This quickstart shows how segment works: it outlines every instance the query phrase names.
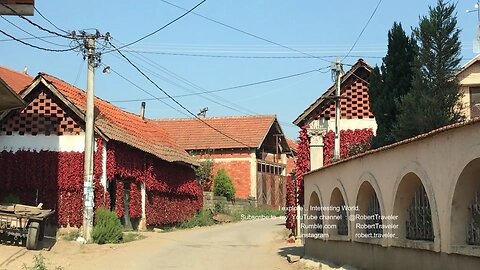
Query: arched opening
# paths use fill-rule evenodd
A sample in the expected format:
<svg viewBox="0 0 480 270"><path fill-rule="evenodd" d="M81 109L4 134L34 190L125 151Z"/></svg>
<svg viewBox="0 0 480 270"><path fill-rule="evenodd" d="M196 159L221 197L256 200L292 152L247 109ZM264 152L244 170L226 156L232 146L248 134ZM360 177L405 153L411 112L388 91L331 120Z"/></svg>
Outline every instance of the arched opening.
<svg viewBox="0 0 480 270"><path fill-rule="evenodd" d="M457 181L452 201L451 220L451 244L456 245L473 245L480 246L480 182L479 178L480 174L480 158L476 158L467 164L460 175Z"/></svg>
<svg viewBox="0 0 480 270"><path fill-rule="evenodd" d="M322 211L320 201L318 196L316 192L312 192L309 205L307 218L307 233L313 233L311 234L319 233L323 233L323 224Z"/></svg>
<svg viewBox="0 0 480 270"><path fill-rule="evenodd" d="M399 185L395 199L394 208L394 215L398 217L398 229L392 232L400 238L404 238L412 240L417 240L434 241L434 236L431 209L429 199L424 187L419 177L414 173L410 172L403 177Z"/></svg>
<svg viewBox="0 0 480 270"><path fill-rule="evenodd" d="M330 225L335 225L336 229L337 230L333 230L339 235L348 235L348 223L347 212L346 208L345 201L339 189L340 188L335 188L332 193L330 201L330 207L329 216L338 216L338 219L333 219L334 223Z"/></svg>
<svg viewBox="0 0 480 270"><path fill-rule="evenodd" d="M365 218L355 220L355 234L360 233L358 236L362 238L382 238L383 232L380 206L377 194L372 186L368 181L364 181L360 187L357 197L358 214Z"/></svg>

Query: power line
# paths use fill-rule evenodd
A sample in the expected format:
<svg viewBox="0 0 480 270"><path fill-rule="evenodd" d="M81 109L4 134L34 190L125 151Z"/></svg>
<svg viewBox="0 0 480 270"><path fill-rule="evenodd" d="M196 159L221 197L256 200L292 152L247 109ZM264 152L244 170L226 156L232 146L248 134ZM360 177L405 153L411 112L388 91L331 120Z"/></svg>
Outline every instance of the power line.
<svg viewBox="0 0 480 270"><path fill-rule="evenodd" d="M37 37L30 37L18 38L16 39L23 40L29 40L43 38L41 39L52 38L56 38L59 36L39 36ZM0 39L0 42L3 42L16 41L13 39L8 38L10 39Z"/></svg>
<svg viewBox="0 0 480 270"><path fill-rule="evenodd" d="M36 39L38 39L47 43L50 44L62 47L70 47L65 45L56 43L55 42L51 42L42 38L43 37L38 37L20 27L9 20L3 16L0 16L1 18L16 28L25 33Z"/></svg>
<svg viewBox="0 0 480 270"><path fill-rule="evenodd" d="M163 93L170 99L189 114L207 126L211 128L226 137L247 147L248 148L250 148L250 146L236 139L216 128L206 122L200 118L179 102L167 92L151 79L140 69L128 58L114 45L110 42L110 45L132 66L143 76L158 89Z"/></svg>
<svg viewBox="0 0 480 270"><path fill-rule="evenodd" d="M18 13L13 9L7 5L2 3L1 5L5 7L21 18L25 20L29 23L35 26L41 30L57 36L69 39L73 39L73 37L67 35L61 34L57 32L47 29L38 24L34 22L22 15Z"/></svg>
<svg viewBox="0 0 480 270"><path fill-rule="evenodd" d="M379 1L376 6L368 20L359 34L351 48L350 48L348 52L342 59L342 61L345 60L346 56L347 58L348 56L354 48L359 40L363 34L366 28L369 24L371 20L375 14L378 8L382 2L384 0L379 0Z"/></svg>
<svg viewBox="0 0 480 270"><path fill-rule="evenodd" d="M155 51L139 50L132 49L128 50L122 50L128 52L133 52L145 54L156 54L160 55L179 56L194 57L217 58L223 58L244 59L301 59L312 58L309 56L260 56L238 55L232 55L210 54L202 54L184 53L162 52ZM351 58L376 58L380 59L383 56L355 56L345 56ZM328 55L320 57L327 58L333 58L339 56Z"/></svg>
<svg viewBox="0 0 480 270"><path fill-rule="evenodd" d="M304 55L324 61L330 63L331 61L326 60L321 57L317 56L307 53L304 52L291 47L283 45L279 43L259 36L240 29L214 19L212 19L201 14L194 12L191 13L194 14L198 16L207 20L223 26L236 31L255 38L275 45ZM186 9L182 7L165 0L160 0L163 2L179 9L186 10Z"/></svg>
<svg viewBox="0 0 480 270"><path fill-rule="evenodd" d="M189 10L188 9L185 13L173 20L156 30L136 40L125 45L121 46L117 49L117 51L123 48L130 46L143 40L155 34L169 26L182 18L190 13L199 6L205 2L207 1L205 0L203 0ZM115 50L111 50L104 53L105 54L111 52Z"/></svg>
<svg viewBox="0 0 480 270"><path fill-rule="evenodd" d="M7 33L0 29L0 33L4 34L6 36L11 38L11 39L21 43L27 46L37 49L45 51L54 52L63 52L72 51L78 48L78 46L76 47L71 48L67 49L51 49L37 46L26 42L22 40L18 39L11 35Z"/></svg>
<svg viewBox="0 0 480 270"><path fill-rule="evenodd" d="M69 32L58 27L45 16L35 7L34 6L34 10L45 20L49 23L55 28L60 31L64 33L69 34Z"/></svg>
<svg viewBox="0 0 480 270"><path fill-rule="evenodd" d="M141 87L140 86L121 74L114 69L110 68L110 70L123 79L143 92L152 97L151 101L152 100L157 100L164 104L165 105L185 116L189 117L189 115L183 112L171 105L164 101L162 100L164 99L155 96L148 91Z"/></svg>
<svg viewBox="0 0 480 270"><path fill-rule="evenodd" d="M231 90L248 87L263 84L272 82L286 79L300 76L315 72L324 72L321 70L323 70L329 67L323 67L323 68L312 70L284 76L260 81L246 84L239 85L231 87L223 88L219 89L200 92L194 93L171 96L176 98L181 97L185 97L198 95L203 94L221 92ZM151 99L132 99L130 100L124 100L110 101L117 103L126 102L143 101L147 101ZM167 99L167 97L163 98L161 99Z"/></svg>

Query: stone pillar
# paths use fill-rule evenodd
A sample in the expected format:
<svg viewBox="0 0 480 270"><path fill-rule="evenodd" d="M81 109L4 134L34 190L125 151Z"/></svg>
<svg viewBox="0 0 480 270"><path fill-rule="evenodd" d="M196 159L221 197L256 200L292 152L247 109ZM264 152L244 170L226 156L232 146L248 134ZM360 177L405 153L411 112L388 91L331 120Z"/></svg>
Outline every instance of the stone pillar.
<svg viewBox="0 0 480 270"><path fill-rule="evenodd" d="M319 168L323 167L323 138L327 131L327 122L323 120L313 120L310 124L310 128L307 129L307 133L310 138L310 168L312 171Z"/></svg>

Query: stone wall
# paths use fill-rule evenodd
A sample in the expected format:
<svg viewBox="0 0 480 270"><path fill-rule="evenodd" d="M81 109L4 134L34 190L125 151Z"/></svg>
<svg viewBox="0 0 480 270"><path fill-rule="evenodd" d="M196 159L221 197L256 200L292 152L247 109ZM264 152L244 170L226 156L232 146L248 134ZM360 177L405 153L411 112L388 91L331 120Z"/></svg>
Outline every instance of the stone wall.
<svg viewBox="0 0 480 270"><path fill-rule="evenodd" d="M213 192L204 192L204 202L203 207L204 209L215 210L215 205L218 204L222 204L227 210L232 211L238 211L250 206L256 207L257 206L257 202L255 198L242 199L238 198L233 202L234 201L229 201L225 198L227 197L219 196L215 196L214 197Z"/></svg>

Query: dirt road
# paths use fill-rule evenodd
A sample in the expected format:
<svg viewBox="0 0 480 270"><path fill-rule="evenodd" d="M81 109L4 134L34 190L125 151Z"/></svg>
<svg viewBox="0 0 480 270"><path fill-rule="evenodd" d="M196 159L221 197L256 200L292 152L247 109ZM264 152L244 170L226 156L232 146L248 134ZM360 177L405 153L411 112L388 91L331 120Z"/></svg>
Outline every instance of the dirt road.
<svg viewBox="0 0 480 270"><path fill-rule="evenodd" d="M148 238L125 244L115 245L82 245L75 242L59 241L41 251L28 251L22 247L6 246L0 245L0 270L7 269L20 269L23 264L32 265L33 256L40 253L46 258L51 270L56 266L62 266L65 270L76 269L195 269L201 270L230 269L246 270L265 269L272 270L276 269L285 270L291 270L296 268L286 262L285 254L291 252L298 252L299 248L286 244L284 228L281 220L269 220L247 221L232 224L228 224L164 233L144 233Z"/></svg>

